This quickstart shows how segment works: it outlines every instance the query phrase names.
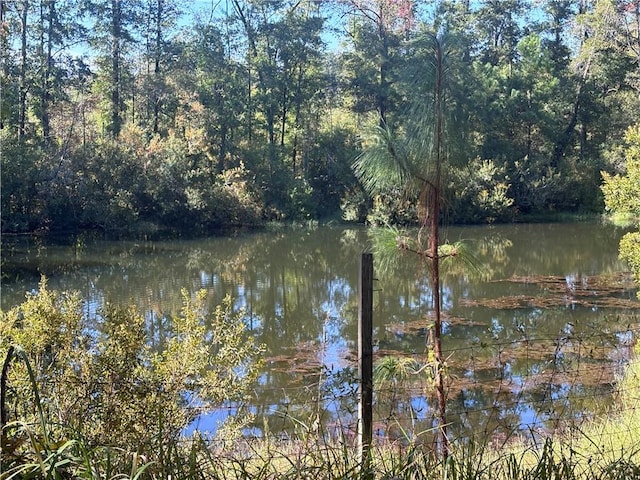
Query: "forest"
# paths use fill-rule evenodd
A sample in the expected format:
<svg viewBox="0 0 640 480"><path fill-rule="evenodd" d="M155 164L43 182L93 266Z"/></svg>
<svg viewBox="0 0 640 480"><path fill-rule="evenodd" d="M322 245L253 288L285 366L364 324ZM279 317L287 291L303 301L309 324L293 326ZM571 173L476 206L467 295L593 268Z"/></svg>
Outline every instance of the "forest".
<svg viewBox="0 0 640 480"><path fill-rule="evenodd" d="M414 113L408 107L417 95L425 95L414 67L429 60L420 47L420 39L429 34L447 39L449 104L458 119L448 147L460 153L443 173L446 201L442 213L449 223L507 222L566 212L603 212L602 176L625 173L625 132L638 122L640 107L640 0L221 0L217 2L167 0L0 0L1 227L3 232L69 231L77 230L205 232L226 227L259 225L269 221L346 220L376 224L412 222L416 201L391 187L372 196L364 190L352 168L366 141L366 132L377 126L401 131Z"/></svg>

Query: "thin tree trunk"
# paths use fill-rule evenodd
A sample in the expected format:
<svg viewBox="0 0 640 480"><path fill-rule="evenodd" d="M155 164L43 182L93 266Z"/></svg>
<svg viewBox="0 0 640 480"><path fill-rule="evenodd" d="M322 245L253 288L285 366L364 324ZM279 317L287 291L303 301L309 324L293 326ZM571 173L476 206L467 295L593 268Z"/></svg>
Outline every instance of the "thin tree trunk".
<svg viewBox="0 0 640 480"><path fill-rule="evenodd" d="M4 78L8 78L8 71L6 63L6 56L8 52L7 36L3 35L0 35L0 64L1 72ZM6 5L5 0L0 0L0 25L4 25L5 17ZM4 124L2 119L3 115L0 115L0 130L4 128Z"/></svg>
<svg viewBox="0 0 640 480"><path fill-rule="evenodd" d="M218 172L223 172L225 168L225 160L227 155L228 133L228 127L225 120L223 121L220 127L220 145L218 155L218 164L217 166Z"/></svg>
<svg viewBox="0 0 640 480"><path fill-rule="evenodd" d="M253 102L252 87L253 89L252 78L251 61L248 57L247 74L247 118L248 116L247 125L247 136L248 144L250 149L252 148L253 128Z"/></svg>
<svg viewBox="0 0 640 480"><path fill-rule="evenodd" d="M50 142L50 118L49 111L51 100L51 81L53 66L53 24L55 13L55 0L49 0L48 4L49 8L48 15L47 43L46 62L46 67L44 79L45 81L43 97L44 102L43 109L42 120L44 137L47 144Z"/></svg>
<svg viewBox="0 0 640 480"><path fill-rule="evenodd" d="M50 116L49 112L51 97L51 75L53 63L52 51L53 47L53 23L55 15L55 1L51 0L47 0L46 4L48 10L45 15L45 4L41 2L41 21L47 23L46 34L46 41L44 37L44 28L42 29L41 38L41 55L43 66L42 70L41 99L40 97L41 107L40 118L43 135L43 139L46 145L50 143Z"/></svg>
<svg viewBox="0 0 640 480"><path fill-rule="evenodd" d="M111 126L110 130L113 137L118 137L121 129L120 92L120 59L121 53L120 49L121 31L121 5L120 0L111 0L112 14L111 36L112 46L111 58L112 62L111 83Z"/></svg>
<svg viewBox="0 0 640 480"><path fill-rule="evenodd" d="M29 4L28 0L23 0L21 14L21 63L19 77L19 102L18 135L18 140L19 144L23 144L26 131L26 108L27 86L26 76L27 68L27 25Z"/></svg>
<svg viewBox="0 0 640 480"><path fill-rule="evenodd" d="M247 111L248 115L247 128L247 132L249 148L251 148L253 133L253 101L252 90L253 86L252 79L252 58L257 58L257 50L254 31L245 14L239 0L232 0L234 8L240 19L246 33L249 46L249 50L247 56L247 70L248 92ZM262 74L259 68L258 70L258 79L261 84L262 82Z"/></svg>
<svg viewBox="0 0 640 480"><path fill-rule="evenodd" d="M280 127L281 131L280 146L284 147L285 143L286 123L286 119L288 112L288 94L287 83L285 80L284 82L282 98L282 112L281 125Z"/></svg>
<svg viewBox="0 0 640 480"><path fill-rule="evenodd" d="M160 80L160 60L162 40L162 28L163 4L163 0L157 0L155 31L154 73L153 90L153 95L152 99L153 103L153 132L158 134L159 128L160 104L160 96L159 92Z"/></svg>
<svg viewBox="0 0 640 480"><path fill-rule="evenodd" d="M300 125L301 109L302 87L304 71L301 63L298 67L297 83L296 87L295 100L294 132L292 152L292 167L294 176L296 175L299 137L298 132L298 126Z"/></svg>
<svg viewBox="0 0 640 480"><path fill-rule="evenodd" d="M379 13L381 19L378 28L379 39L381 43L380 48L381 62L379 68L379 81L377 97L377 106L379 111L380 125L383 128L386 124L388 97L388 76L387 72L389 67L389 47L388 34L382 21L383 15L382 10Z"/></svg>
<svg viewBox="0 0 640 480"><path fill-rule="evenodd" d="M441 343L442 329L438 245L439 247L439 222L441 175L443 124L442 125L443 107L443 52L441 43L437 40L436 56L435 119L436 125L435 150L436 154L434 183L431 187L432 196L431 200L430 223L429 252L432 263L432 284L434 304L434 312L435 318L433 332L433 344L436 367L436 392L438 403L441 444L443 458L445 462L449 454L449 447L447 433L446 408L446 398L444 386L444 375L442 369L444 362Z"/></svg>

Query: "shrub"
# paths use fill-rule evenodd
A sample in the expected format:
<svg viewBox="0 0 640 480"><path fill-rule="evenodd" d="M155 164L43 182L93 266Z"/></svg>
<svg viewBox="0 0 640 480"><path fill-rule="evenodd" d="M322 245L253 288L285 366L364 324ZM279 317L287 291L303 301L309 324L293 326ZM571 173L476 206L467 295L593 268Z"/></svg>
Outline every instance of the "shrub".
<svg viewBox="0 0 640 480"><path fill-rule="evenodd" d="M510 184L503 168L498 168L492 160L485 160L475 159L463 168L458 169L453 172L449 187L451 199L448 206L451 221L461 223L503 222L510 220L513 216L513 207L514 201L509 195Z"/></svg>
<svg viewBox="0 0 640 480"><path fill-rule="evenodd" d="M602 171L603 181L602 190L604 195L606 210L613 214L626 214L638 221L640 217L640 124L628 129L625 136L626 145L622 148L625 160L625 174L611 175ZM640 285L640 231L627 233L620 242L620 257L629 264L636 281Z"/></svg>
<svg viewBox="0 0 640 480"><path fill-rule="evenodd" d="M23 305L1 313L0 334L0 354L11 361L10 351L24 352L25 362L13 361L4 382L8 392L2 412L11 412L9 426L4 428L3 435L14 448L3 456L3 468L27 458L33 447L31 436L21 425L38 425L44 417L49 432L41 432L50 444L61 445L71 436L90 448L101 446L120 448L143 456L161 466L165 447L176 444L184 429L199 414L231 401L240 406L232 424L241 429L251 418L241 406L258 374L262 349L245 331L242 312L234 312L230 297L212 311L206 309L204 290L192 297L183 291L184 304L180 313L171 319L164 346L160 351L152 351L143 316L132 307L106 305L95 324L83 316L79 295L49 290L43 278L37 293L29 294Z"/></svg>

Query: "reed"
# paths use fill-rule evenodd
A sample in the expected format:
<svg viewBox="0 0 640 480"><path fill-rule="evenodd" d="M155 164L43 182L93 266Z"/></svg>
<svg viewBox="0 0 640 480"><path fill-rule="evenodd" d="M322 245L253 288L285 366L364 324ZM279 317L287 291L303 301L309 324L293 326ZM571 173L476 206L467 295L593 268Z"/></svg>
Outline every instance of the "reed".
<svg viewBox="0 0 640 480"><path fill-rule="evenodd" d="M589 456L561 440L548 439L538 448L497 452L486 446L467 445L462 448L452 448L451 454L444 463L422 444L380 443L373 448L370 469L364 472L359 465L355 447L346 439L323 442L314 434L293 440L261 439L244 439L222 446L219 442L198 434L165 446L164 462L145 462L145 452L133 452L108 446L91 446L81 438L46 444L43 440L41 425L13 424L6 425L13 439L20 439L20 446L7 453L3 450L1 479L136 479L261 480L290 479L339 480L367 478L398 480L609 480L640 478L637 447L621 449L618 456L600 451Z"/></svg>

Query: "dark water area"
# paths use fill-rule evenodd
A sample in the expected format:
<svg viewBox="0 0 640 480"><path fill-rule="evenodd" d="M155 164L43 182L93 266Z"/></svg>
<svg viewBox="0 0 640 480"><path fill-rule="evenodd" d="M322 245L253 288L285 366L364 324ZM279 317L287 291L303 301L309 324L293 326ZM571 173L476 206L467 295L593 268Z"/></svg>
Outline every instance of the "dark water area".
<svg viewBox="0 0 640 480"><path fill-rule="evenodd" d="M144 313L152 341L161 344L162 333L181 306L181 289L206 289L212 306L219 304L226 295L231 295L237 308L245 308L245 322L259 343L266 344L265 367L251 404L256 417L251 433L290 431L315 424L343 431L353 429L356 402L354 373L357 326L357 284L360 255L374 243L370 231L360 227L320 227L312 229L289 229L212 238L147 241L106 241L79 237L60 244L32 238L3 238L1 307L5 310L19 304L45 274L50 288L81 292L86 316L93 319L104 302L135 304ZM452 436L462 438L477 435L507 436L515 431L552 430L562 421L579 421L599 412L610 400L616 376L627 361L640 319L640 303L625 266L617 258L618 242L624 230L598 223L574 223L452 227L444 228L443 237L450 242L464 240L482 265L478 272L454 264L444 268L442 294L445 317L443 346L447 359L448 396ZM390 262L375 257L374 334L377 361L390 355L413 359L422 366L430 360L425 346L433 303L426 267L408 252ZM380 383L376 395L376 433L391 437L431 429L435 405L428 378L424 375ZM215 430L215 422L226 415L225 409L200 419L197 428Z"/></svg>

